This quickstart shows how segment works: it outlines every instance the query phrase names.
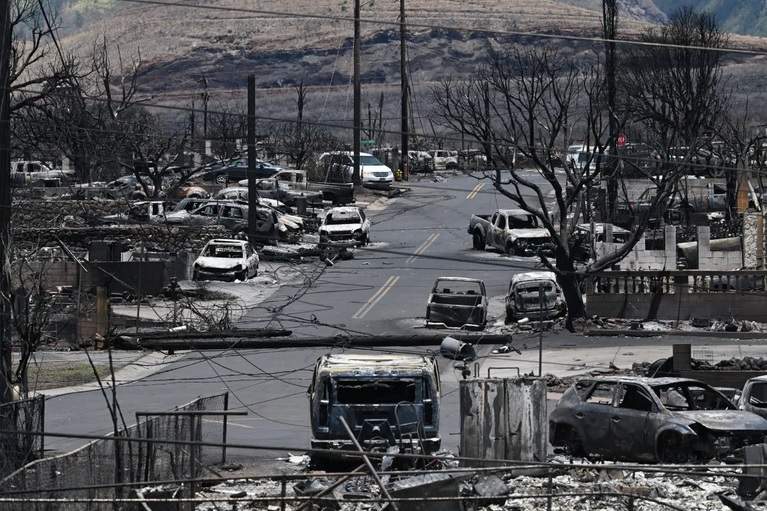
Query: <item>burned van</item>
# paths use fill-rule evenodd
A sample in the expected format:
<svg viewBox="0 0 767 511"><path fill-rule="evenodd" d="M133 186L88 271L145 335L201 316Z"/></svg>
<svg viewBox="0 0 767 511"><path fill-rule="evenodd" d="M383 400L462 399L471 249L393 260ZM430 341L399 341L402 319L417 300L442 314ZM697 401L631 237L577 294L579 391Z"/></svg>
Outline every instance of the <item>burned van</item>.
<svg viewBox="0 0 767 511"><path fill-rule="evenodd" d="M439 449L441 440L439 436L439 408L441 387L437 362L433 357L412 355L339 354L322 356L317 361L309 390L312 439L312 449L342 450L356 449L342 422L342 417L361 446L368 451L384 451L393 446L399 446L400 452L431 453Z"/></svg>

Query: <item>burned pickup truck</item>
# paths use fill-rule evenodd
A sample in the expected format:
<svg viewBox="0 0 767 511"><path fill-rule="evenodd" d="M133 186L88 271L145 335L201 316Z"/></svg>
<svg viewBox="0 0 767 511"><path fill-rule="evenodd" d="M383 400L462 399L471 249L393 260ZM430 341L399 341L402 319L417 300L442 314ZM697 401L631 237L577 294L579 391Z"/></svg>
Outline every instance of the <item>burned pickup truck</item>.
<svg viewBox="0 0 767 511"><path fill-rule="evenodd" d="M426 327L441 327L482 330L485 326L487 321L488 300L484 282L478 279L459 277L440 277L435 282L427 302Z"/></svg>
<svg viewBox="0 0 767 511"><path fill-rule="evenodd" d="M343 424L342 417L363 449L384 451L393 446L398 446L401 452L428 454L438 450L441 442L439 435L439 418L441 386L438 366L434 358L420 355L331 354L320 357L317 361L308 393L311 414L312 448L334 451L356 449ZM333 457L332 453L312 457L320 459Z"/></svg>
<svg viewBox="0 0 767 511"><path fill-rule="evenodd" d="M542 253L549 254L553 253L554 245L548 230L540 226L538 220L535 215L521 209L500 209L492 215L472 215L467 231L472 237L473 249L478 250L485 250L487 246L510 255L533 256Z"/></svg>

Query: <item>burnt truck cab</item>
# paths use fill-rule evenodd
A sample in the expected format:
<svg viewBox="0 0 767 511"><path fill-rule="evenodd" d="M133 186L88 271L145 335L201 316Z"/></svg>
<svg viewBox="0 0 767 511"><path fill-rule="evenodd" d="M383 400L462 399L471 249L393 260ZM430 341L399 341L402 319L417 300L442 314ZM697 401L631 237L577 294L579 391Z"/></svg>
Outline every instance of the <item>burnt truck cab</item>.
<svg viewBox="0 0 767 511"><path fill-rule="evenodd" d="M439 420L441 386L437 361L432 356L410 355L348 354L326 354L318 359L308 391L312 435L311 448L335 451L356 449L341 420L345 420L360 445L367 451L385 452L391 446L399 446L401 452L432 453L440 449Z"/></svg>

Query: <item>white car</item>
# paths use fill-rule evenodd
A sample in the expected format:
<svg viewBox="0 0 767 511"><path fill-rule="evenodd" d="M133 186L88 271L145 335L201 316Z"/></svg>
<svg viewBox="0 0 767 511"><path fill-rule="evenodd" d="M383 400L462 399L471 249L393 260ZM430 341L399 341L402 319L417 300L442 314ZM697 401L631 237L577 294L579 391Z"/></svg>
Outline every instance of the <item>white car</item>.
<svg viewBox="0 0 767 511"><path fill-rule="evenodd" d="M370 188L389 188L394 181L394 175L391 169L378 160L376 157L368 153L360 153L360 175L363 186ZM351 182L353 173L353 152L349 151L335 151L321 154L319 161L321 170L328 172L328 181L334 181Z"/></svg>
<svg viewBox="0 0 767 511"><path fill-rule="evenodd" d="M194 263L193 268L193 280L219 279L224 280L244 280L256 276L258 272L259 258L256 252L247 241L232 239L213 239L207 243Z"/></svg>
<svg viewBox="0 0 767 511"><path fill-rule="evenodd" d="M329 209L322 220L319 230L320 240L320 246L364 246L369 242L370 236L370 222L361 208L354 206L347 206L345 207L337 207Z"/></svg>

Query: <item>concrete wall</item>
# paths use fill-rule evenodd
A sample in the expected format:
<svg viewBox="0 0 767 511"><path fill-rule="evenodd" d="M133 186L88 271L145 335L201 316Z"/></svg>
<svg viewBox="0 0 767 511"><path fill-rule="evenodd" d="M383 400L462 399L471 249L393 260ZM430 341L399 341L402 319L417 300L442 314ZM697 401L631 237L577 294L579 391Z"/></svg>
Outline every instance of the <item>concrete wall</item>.
<svg viewBox="0 0 767 511"><path fill-rule="evenodd" d="M673 270L677 268L677 251L676 226L664 226L664 248L660 250L646 249L646 240L644 236L629 255L616 265L615 270ZM709 270L731 270L743 267L743 250L713 250L710 245L710 226L697 226L697 232L698 246L697 250L698 258L698 268ZM621 244L609 242L595 244L598 257L617 251Z"/></svg>
<svg viewBox="0 0 767 511"><path fill-rule="evenodd" d="M757 295L744 293L700 294L625 294L621 295L607 294L587 295L587 310L589 315L631 319L687 320L694 317L724 320L732 319L767 322L767 295L763 294ZM654 310L654 315L649 314Z"/></svg>

